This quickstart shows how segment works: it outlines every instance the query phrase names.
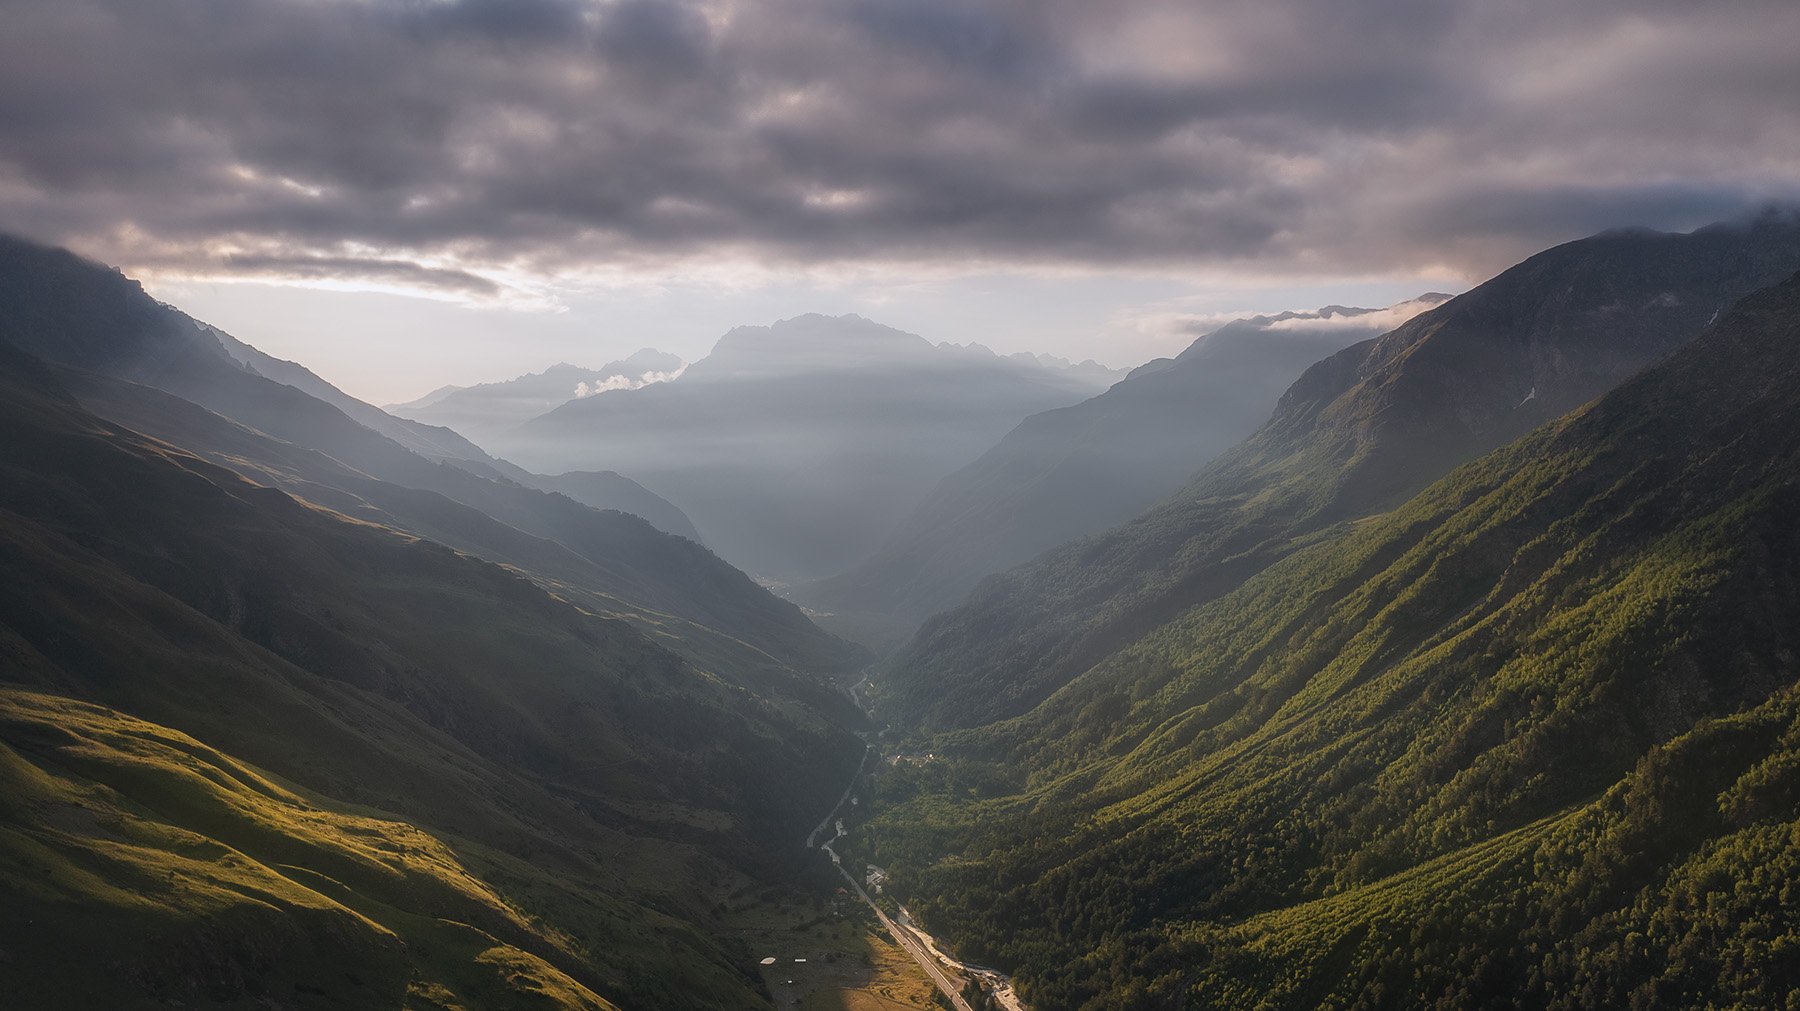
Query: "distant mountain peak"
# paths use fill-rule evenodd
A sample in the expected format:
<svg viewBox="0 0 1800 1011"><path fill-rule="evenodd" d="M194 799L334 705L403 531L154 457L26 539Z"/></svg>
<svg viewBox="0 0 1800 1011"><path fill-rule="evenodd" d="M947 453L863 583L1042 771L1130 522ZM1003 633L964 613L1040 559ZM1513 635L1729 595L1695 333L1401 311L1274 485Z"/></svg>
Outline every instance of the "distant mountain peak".
<svg viewBox="0 0 1800 1011"><path fill-rule="evenodd" d="M677 355L646 347L596 369L561 361L542 370L468 387L447 387L410 403L392 405L391 410L404 417L444 425L479 439L490 437L497 430L518 424L569 401L619 389L631 389L679 376L686 363Z"/></svg>

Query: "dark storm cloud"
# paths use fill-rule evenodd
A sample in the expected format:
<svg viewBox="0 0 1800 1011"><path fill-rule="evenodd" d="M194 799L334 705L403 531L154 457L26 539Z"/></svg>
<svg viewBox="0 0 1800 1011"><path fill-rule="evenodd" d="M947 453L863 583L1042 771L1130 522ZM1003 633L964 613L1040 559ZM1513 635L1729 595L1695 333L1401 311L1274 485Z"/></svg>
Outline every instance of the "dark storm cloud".
<svg viewBox="0 0 1800 1011"><path fill-rule="evenodd" d="M1704 4L1471 0L1075 3L1070 0L611 0L7 0L0 42L0 223L119 259L204 272L352 276L483 294L485 267L577 269L589 264L731 252L777 262L916 259L1107 265L1149 261L1361 272L1449 265L1481 269L1583 230L1629 223L1684 227L1800 188L1800 63L1791 57L1800 9L1784 0Z"/></svg>

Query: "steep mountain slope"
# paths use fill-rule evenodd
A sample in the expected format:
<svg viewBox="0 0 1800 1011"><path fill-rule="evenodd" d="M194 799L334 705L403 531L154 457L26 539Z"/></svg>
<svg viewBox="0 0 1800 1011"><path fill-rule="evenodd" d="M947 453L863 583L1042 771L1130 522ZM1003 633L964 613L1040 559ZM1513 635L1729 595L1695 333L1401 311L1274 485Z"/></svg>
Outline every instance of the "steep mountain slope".
<svg viewBox="0 0 1800 1011"><path fill-rule="evenodd" d="M1584 409L1454 472L1393 512L1335 531L1092 668L1020 720L937 742L951 760L897 768L869 857L893 870L935 927L948 928L972 956L1019 968L1032 1006L1499 1007L1779 1007L1799 988L1800 901L1788 881L1800 858L1800 276L1747 299L1695 342Z"/></svg>
<svg viewBox="0 0 1800 1011"><path fill-rule="evenodd" d="M1091 400L1029 417L977 460L944 479L903 522L875 556L849 572L795 591L795 597L819 609L880 616L908 635L922 620L959 602L982 577L1025 563L1046 550L1130 520L1178 487L1204 463L1253 432L1268 417L1279 396L1307 366L1347 346L1379 334L1449 296L1429 295L1383 310L1337 308L1238 319L1204 335L1175 358L1149 363Z"/></svg>
<svg viewBox="0 0 1800 1011"><path fill-rule="evenodd" d="M723 336L709 355L671 382L573 400L492 443L489 448L538 471L603 468L624 472L679 505L721 555L759 576L792 581L831 575L864 558L936 481L974 457L1030 413L1078 402L1105 387L1105 372L1045 364L1029 356L1001 357L982 347L942 345L856 317L803 316L766 327L741 327Z"/></svg>
<svg viewBox="0 0 1800 1011"><path fill-rule="evenodd" d="M626 389L678 375L684 363L678 356L648 348L593 370L562 362L542 371L507 380L434 393L413 403L388 406L387 411L401 418L454 429L482 442L572 400L607 390Z"/></svg>
<svg viewBox="0 0 1800 1011"><path fill-rule="evenodd" d="M529 486L560 493L595 509L612 509L639 516L660 530L704 544L700 534L691 521L678 507L629 478L612 471L574 471L556 475L531 475L526 482Z"/></svg>
<svg viewBox="0 0 1800 1011"><path fill-rule="evenodd" d="M484 454L480 458L445 460L458 468L494 481L563 495L593 509L626 512L643 519L659 530L700 543L702 539L687 516L672 503L625 476L611 471L570 473L551 476L533 473L507 461Z"/></svg>
<svg viewBox="0 0 1800 1011"><path fill-rule="evenodd" d="M217 328L203 325L232 358L261 376L292 387L335 407L356 421L414 452L433 460L493 462L480 448L449 428L424 424L395 416L381 409L350 396L298 363L275 358Z"/></svg>
<svg viewBox="0 0 1800 1011"><path fill-rule="evenodd" d="M411 536L314 507L89 415L59 391L51 372L9 348L0 352L0 667L1 887L7 906L0 973L9 993L84 994L113 1007L177 1000L385 1007L455 1000L468 1007L757 1005L762 1002L736 953L707 936L709 887L768 865L832 801L863 747L803 704L760 696L700 672L623 623L587 614L511 571Z"/></svg>
<svg viewBox="0 0 1800 1011"><path fill-rule="evenodd" d="M1716 226L1683 235L1636 232L1605 233L1543 252L1376 340L1354 346L1313 366L1284 394L1272 419L1254 435L1207 466L1182 490L1124 527L1066 547L983 585L959 608L930 621L896 659L884 684L884 706L900 723L920 718L935 726L971 725L1023 712L1085 669L1194 605L1219 596L1337 523L1391 507L1448 470L1583 402L1690 338L1738 298L1800 268L1800 221L1784 215L1741 227Z"/></svg>
<svg viewBox="0 0 1800 1011"><path fill-rule="evenodd" d="M853 706L815 674L830 665L830 656L811 657L819 666L796 671L790 664L801 654L762 648L705 623L738 614L744 602L762 606L768 627L779 628L792 607L768 594L745 592L748 579L687 542L646 533L638 517L615 515L610 521L624 537L598 551L581 554L557 542L527 534L439 494L380 481L320 453L278 441L162 391L57 366L54 377L90 411L116 424L170 443L254 481L355 518L411 533L517 569L558 595L594 613L628 620L662 644L707 670L763 693L805 700L846 721L861 722Z"/></svg>
<svg viewBox="0 0 1800 1011"><path fill-rule="evenodd" d="M295 388L342 411L345 415L427 459L447 462L476 474L545 491L559 492L595 509L611 509L639 516L658 529L699 542L701 538L689 519L677 507L625 476L612 472L579 472L551 477L535 474L492 456L451 428L402 417L353 398L299 364L275 358L221 330L201 324L233 358L261 376ZM624 362L613 362L597 374L605 376L635 376L632 363L679 368L679 358L646 349ZM534 401L508 423L513 425L562 402L561 398L540 406Z"/></svg>
<svg viewBox="0 0 1800 1011"><path fill-rule="evenodd" d="M448 424L424 423L415 415L399 415L351 397L298 363L277 359L215 327L200 324L232 357L259 375L297 389L336 408L354 420L427 459L447 462L476 474L544 491L559 492L595 509L620 511L641 517L660 530L698 542L702 540L687 516L671 503L627 477L613 472L577 472L554 476L537 475L492 456L461 435L459 431L482 432L480 425L454 430ZM596 382L617 379L640 380L647 371L680 369L680 358L646 348L623 361L610 363L600 370L584 370L564 365L517 381L541 379L560 370L571 370ZM496 425L509 428L567 400L570 396L533 398L524 394L490 394L484 386L468 389L469 396L500 400L516 408ZM428 407L440 401L435 393L424 400Z"/></svg>
<svg viewBox="0 0 1800 1011"><path fill-rule="evenodd" d="M68 253L10 240L0 247L0 338L51 362L160 389L297 447L314 450L360 473L406 489L432 492L536 538L553 541L586 560L606 581L589 586L645 609L686 619L741 641L795 669L813 672L848 670L860 665L860 652L820 631L794 605L778 600L695 542L659 533L637 517L591 509L567 497L480 475L462 464L433 461L408 450L301 389L256 375L225 353L211 329L149 298L133 281ZM159 408L137 411L132 421L153 428L177 413ZM164 430L172 439L198 435L197 427L182 435ZM403 512L389 511L388 517L405 523Z"/></svg>

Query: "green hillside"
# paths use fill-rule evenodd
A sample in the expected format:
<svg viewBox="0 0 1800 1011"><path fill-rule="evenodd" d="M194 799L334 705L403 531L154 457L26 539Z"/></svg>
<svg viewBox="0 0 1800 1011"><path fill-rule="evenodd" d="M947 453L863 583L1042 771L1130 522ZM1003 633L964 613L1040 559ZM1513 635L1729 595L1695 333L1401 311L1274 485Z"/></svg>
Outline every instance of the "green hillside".
<svg viewBox="0 0 1800 1011"><path fill-rule="evenodd" d="M371 817L316 802L178 732L65 698L0 688L0 866L9 903L0 939L9 955L7 999L22 1007L126 1007L188 999L225 1003L261 999L302 1006L614 1008L531 949L563 962L577 961L570 943L507 902L438 839L403 822ZM60 972L18 971L53 964ZM91 971L112 964L126 972Z"/></svg>
<svg viewBox="0 0 1800 1011"><path fill-rule="evenodd" d="M793 843L834 800L861 755L861 742L801 702L761 694L701 671L624 623L592 615L512 571L411 535L313 506L88 414L59 389L49 370L12 350L0 352L0 694L4 694L0 901L8 910L0 984L5 993L88 994L109 1007L201 999L255 1007L267 998L323 1006L522 1006L733 1007L765 1004L746 955L714 939L712 898L751 875L766 878L793 860ZM31 958L46 950L105 950L103 959Z"/></svg>
<svg viewBox="0 0 1800 1011"><path fill-rule="evenodd" d="M1610 232L1547 250L1373 341L1354 346L1311 367L1286 394L1263 429L1201 470L1185 488L1123 527L1055 550L1032 564L985 581L963 605L926 623L881 679L881 708L897 725L974 726L1025 712L1083 671L1197 604L1212 600L1343 522L1392 508L1450 470L1593 398L1641 367L1689 340L1739 298L1800 270L1800 226L1790 217L1771 217L1748 227L1714 227L1687 234Z"/></svg>
<svg viewBox="0 0 1800 1011"><path fill-rule="evenodd" d="M1189 1006L1781 1007L1800 992L1800 898L1788 884L1800 860L1800 398L1800 277L1747 300L1696 341L1588 407L1454 472L1393 511L1337 528L1083 673L1023 718L935 740L938 759L889 771L867 853L909 891L913 906L972 956L1015 969L1033 1008Z"/></svg>

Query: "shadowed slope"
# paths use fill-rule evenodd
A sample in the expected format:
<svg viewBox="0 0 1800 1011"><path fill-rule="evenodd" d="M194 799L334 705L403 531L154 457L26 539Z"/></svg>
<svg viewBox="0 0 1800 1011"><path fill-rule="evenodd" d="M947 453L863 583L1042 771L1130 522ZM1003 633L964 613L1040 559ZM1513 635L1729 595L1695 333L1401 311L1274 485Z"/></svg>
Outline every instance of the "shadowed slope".
<svg viewBox="0 0 1800 1011"><path fill-rule="evenodd" d="M59 393L49 371L8 349L0 354L0 624L4 679L39 695L7 691L7 774L36 785L8 810L4 890L57 916L37 921L31 944L84 945L82 922L125 903L124 922L155 930L108 963L10 962L0 968L56 992L79 981L35 975L77 968L100 993L195 994L248 1003L272 986L313 987L355 1005L391 1007L391 985L441 986L481 1007L591 1006L594 992L631 1007L758 1004L740 958L705 935L709 885L777 862L837 793L862 745L799 703L773 701L695 670L624 624L587 615L510 571L382 527L308 506L167 446L101 422ZM337 976L302 979L282 974L338 964L368 968L363 995ZM405 828L355 827L344 803L430 831L448 850ZM397 846L387 871L349 854L368 833ZM242 946L195 917L245 918ZM95 799L87 814L59 814L74 793ZM296 785L265 788L246 762ZM32 854L45 845L62 853L50 865ZM416 875L392 871L424 852ZM168 749L192 751L202 765L175 760ZM141 878L175 874L165 889ZM70 867L36 882L42 867Z"/></svg>
<svg viewBox="0 0 1800 1011"><path fill-rule="evenodd" d="M604 565L557 542L529 535L439 494L380 481L320 453L275 440L164 392L65 368L56 375L88 409L113 422L179 446L255 481L352 517L401 530L516 568L553 592L597 614L622 618L702 667L761 693L802 700L852 726L863 719L847 699L816 677L793 670L780 659L750 643L656 607L665 602L692 614L705 604L726 612L735 605L730 595L737 583L721 582L704 568L693 572L692 560L716 561L686 543L640 531L638 539L606 553ZM672 583L692 588L682 598L670 599L649 589ZM778 620L790 607L763 593L748 598L768 605ZM608 520L627 530L644 522L635 516L613 514ZM646 552L645 546L673 550Z"/></svg>
<svg viewBox="0 0 1800 1011"><path fill-rule="evenodd" d="M777 599L697 543L660 533L635 516L593 510L568 497L478 475L457 465L423 458L300 389L254 374L228 355L210 328L150 299L133 281L71 254L9 239L0 242L0 339L53 362L161 389L289 444L320 452L356 471L402 487L434 492L533 536L557 542L609 575L600 589L647 609L673 614L748 643L798 670L821 673L852 670L860 664L862 652L820 631L795 606Z"/></svg>

